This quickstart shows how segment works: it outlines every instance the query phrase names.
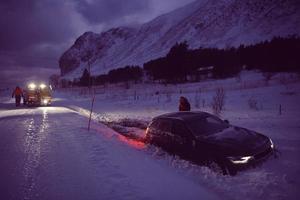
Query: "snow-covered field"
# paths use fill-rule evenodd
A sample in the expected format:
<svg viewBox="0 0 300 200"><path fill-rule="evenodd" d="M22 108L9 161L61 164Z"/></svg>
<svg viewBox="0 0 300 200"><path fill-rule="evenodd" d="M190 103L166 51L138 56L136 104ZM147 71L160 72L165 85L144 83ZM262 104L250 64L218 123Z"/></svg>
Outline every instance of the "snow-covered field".
<svg viewBox="0 0 300 200"><path fill-rule="evenodd" d="M96 93L91 131L87 131L88 117L92 99L87 89L78 88L59 90L54 93L55 99L52 107L36 108L24 108L15 109L12 101L3 97L0 105L1 151L0 156L1 190L0 195L10 195L11 199L167 199L299 199L300 173L300 87L299 76L288 74L275 75L267 85L260 74L253 72L244 72L239 80L232 79L177 85L152 85L148 84L132 85L128 90L126 85L99 87L95 89ZM155 116L167 112L177 111L179 96L187 96L193 109L212 112L210 105L216 89L222 86L226 91L225 108L221 114L221 118L229 120L232 124L245 127L262 133L272 138L279 152L278 158L272 157L261 166L238 173L235 177L219 175L206 167L193 165L189 162L169 155L160 149L123 136L128 135L142 137L144 133L143 127ZM282 109L280 114L280 104Z"/></svg>

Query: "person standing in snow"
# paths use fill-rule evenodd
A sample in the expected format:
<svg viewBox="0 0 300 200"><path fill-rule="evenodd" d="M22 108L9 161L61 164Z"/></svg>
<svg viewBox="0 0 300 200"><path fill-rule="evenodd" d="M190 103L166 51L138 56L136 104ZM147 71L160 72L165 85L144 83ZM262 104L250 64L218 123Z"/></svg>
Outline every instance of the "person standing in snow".
<svg viewBox="0 0 300 200"><path fill-rule="evenodd" d="M183 97L182 95L179 100L179 111L190 111L191 109L190 104L187 98Z"/></svg>
<svg viewBox="0 0 300 200"><path fill-rule="evenodd" d="M15 97L15 101L16 107L20 106L21 96L22 98L23 94L22 90L18 85L13 92L12 94L12 98Z"/></svg>

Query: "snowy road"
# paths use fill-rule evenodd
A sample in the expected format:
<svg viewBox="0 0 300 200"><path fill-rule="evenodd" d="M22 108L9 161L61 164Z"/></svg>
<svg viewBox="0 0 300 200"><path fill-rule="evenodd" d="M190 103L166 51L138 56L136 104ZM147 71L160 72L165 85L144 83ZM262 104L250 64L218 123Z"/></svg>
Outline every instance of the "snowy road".
<svg viewBox="0 0 300 200"><path fill-rule="evenodd" d="M12 108L0 111L0 195L0 199L129 199L219 199L213 193L196 182L177 172L164 162L158 160L146 153L143 144L137 144L126 140L100 124L94 124L90 132L86 131L87 119L66 108L60 107L49 107L16 109Z"/></svg>

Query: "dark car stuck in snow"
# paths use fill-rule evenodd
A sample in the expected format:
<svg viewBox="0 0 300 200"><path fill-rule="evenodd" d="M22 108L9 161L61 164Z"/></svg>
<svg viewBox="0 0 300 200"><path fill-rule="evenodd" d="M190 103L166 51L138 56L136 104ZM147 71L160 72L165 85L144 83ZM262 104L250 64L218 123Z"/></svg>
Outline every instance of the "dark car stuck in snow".
<svg viewBox="0 0 300 200"><path fill-rule="evenodd" d="M231 125L227 120L223 120L211 114L204 112L177 112L173 113L165 114L154 118L146 130L146 142L159 146L168 152L174 154L202 165L207 165L219 170L221 173L226 174L235 175L237 171L250 166L254 166L269 157L274 151L274 145L271 139L264 135L247 129Z"/></svg>

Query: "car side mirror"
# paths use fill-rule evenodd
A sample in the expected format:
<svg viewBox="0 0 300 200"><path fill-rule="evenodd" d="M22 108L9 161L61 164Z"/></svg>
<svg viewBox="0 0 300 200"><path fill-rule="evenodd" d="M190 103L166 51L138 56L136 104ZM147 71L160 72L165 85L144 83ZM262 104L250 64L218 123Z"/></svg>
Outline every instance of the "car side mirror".
<svg viewBox="0 0 300 200"><path fill-rule="evenodd" d="M227 124L229 124L229 120L225 120L223 121Z"/></svg>

